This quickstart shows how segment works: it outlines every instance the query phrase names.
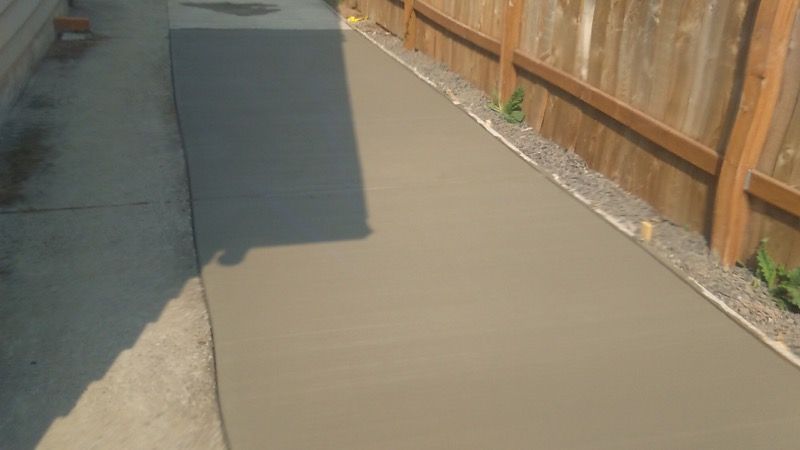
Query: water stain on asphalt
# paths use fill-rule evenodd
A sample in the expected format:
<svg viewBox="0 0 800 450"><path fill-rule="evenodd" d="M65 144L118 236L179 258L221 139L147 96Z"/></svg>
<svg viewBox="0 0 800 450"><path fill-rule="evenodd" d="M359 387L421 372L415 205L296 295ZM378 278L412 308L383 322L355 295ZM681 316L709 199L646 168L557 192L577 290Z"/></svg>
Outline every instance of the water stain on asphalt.
<svg viewBox="0 0 800 450"><path fill-rule="evenodd" d="M259 16L277 12L281 10L276 4L252 3L242 3L220 2L211 3L189 2L182 2L181 5L210 10L215 12L233 15L241 17L252 16Z"/></svg>
<svg viewBox="0 0 800 450"><path fill-rule="evenodd" d="M23 198L23 185L45 161L45 156L49 148L46 142L47 131L43 128L38 126L31 126L17 133L0 136L0 206L7 206Z"/></svg>

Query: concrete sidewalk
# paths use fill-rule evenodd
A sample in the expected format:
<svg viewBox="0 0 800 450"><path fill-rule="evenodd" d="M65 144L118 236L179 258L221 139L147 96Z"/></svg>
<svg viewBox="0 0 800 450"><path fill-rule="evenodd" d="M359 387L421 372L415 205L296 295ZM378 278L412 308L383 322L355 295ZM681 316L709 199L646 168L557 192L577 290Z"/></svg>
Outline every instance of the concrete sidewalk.
<svg viewBox="0 0 800 450"><path fill-rule="evenodd" d="M91 40L54 43L20 98L0 127L0 449L220 449L225 447L215 394L210 326L195 262L185 167L171 89L167 0L78 0L71 14L91 17L96 35Z"/></svg>
<svg viewBox="0 0 800 450"><path fill-rule="evenodd" d="M800 373L736 325L637 246L524 163L451 104L355 32L341 30L339 20L308 1L277 2L272 9L237 20L238 14L183 4L173 7L172 52L178 107L190 169L196 235L214 331L223 417L233 449L509 449L796 448L800 438ZM307 22L297 21L295 7L314 9ZM192 8L203 10L202 19L192 20Z"/></svg>

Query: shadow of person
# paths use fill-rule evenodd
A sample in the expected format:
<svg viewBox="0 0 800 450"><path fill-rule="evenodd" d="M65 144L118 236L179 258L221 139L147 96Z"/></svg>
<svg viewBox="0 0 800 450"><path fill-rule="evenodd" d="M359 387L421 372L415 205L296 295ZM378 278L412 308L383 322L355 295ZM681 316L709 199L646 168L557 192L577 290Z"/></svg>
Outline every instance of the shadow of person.
<svg viewBox="0 0 800 450"><path fill-rule="evenodd" d="M282 9L275 4L253 3L242 3L220 2L207 3L195 2L181 2L181 5L209 10L215 12L233 15L241 17L258 16L266 15L272 13L278 12Z"/></svg>
<svg viewBox="0 0 800 450"><path fill-rule="evenodd" d="M342 32L338 29L312 30L175 30L172 34L176 97L190 174L197 245L201 266L213 262L228 266L241 263L248 249L322 242L362 239L370 234L363 190L362 172L354 130L347 77L342 54Z"/></svg>

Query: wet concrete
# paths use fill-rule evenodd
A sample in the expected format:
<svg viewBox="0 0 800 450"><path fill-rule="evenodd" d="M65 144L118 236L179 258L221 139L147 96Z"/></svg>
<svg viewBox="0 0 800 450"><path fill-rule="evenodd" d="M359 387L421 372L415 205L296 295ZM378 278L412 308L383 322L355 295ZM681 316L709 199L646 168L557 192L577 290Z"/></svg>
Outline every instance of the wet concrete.
<svg viewBox="0 0 800 450"><path fill-rule="evenodd" d="M173 29L172 44L177 103L190 170L197 246L212 317L223 416L233 449L496 449L793 448L800 438L800 373L735 324L627 238L524 163L441 96L356 33L325 29L326 22L303 29Z"/></svg>

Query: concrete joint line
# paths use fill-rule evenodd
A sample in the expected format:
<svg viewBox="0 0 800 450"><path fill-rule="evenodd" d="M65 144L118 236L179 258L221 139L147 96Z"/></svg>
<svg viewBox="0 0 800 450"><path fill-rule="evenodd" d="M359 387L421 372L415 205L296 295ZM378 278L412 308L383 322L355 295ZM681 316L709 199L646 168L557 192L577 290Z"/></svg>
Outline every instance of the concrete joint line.
<svg viewBox="0 0 800 450"><path fill-rule="evenodd" d="M34 208L12 209L0 209L0 215L13 214L30 214L54 212L69 211L74 211L117 208L145 206L157 204L166 205L176 203L172 201L155 202L147 201L141 201L139 202L135 202L116 204L86 205L60 207L48 208Z"/></svg>

